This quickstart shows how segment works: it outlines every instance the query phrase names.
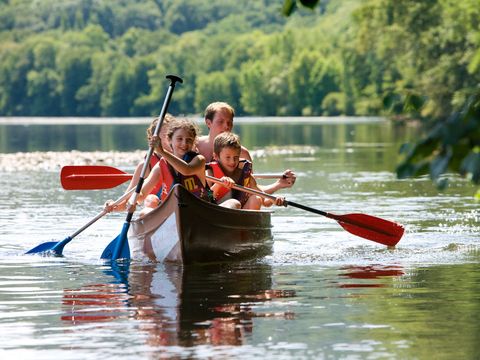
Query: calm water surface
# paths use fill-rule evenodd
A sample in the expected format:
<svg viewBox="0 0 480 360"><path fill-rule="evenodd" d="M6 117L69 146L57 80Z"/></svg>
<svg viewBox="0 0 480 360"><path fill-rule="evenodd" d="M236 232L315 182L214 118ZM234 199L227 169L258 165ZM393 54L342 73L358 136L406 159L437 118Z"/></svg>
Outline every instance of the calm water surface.
<svg viewBox="0 0 480 360"><path fill-rule="evenodd" d="M398 221L406 226L406 234L395 249L355 237L342 229L335 221L294 208L276 208L273 217L274 250L270 256L245 262L196 265L185 267L157 264L123 264L113 267L98 260L103 249L121 230L125 214L112 214L97 222L66 246L63 258L21 255L27 250L46 241L59 241L71 234L99 212L105 199L119 197L125 186L103 191L66 191L61 189L57 171L0 171L0 358L35 359L91 359L227 358L384 359L478 359L480 355L480 224L479 204L472 199L476 189L463 179L453 177L449 188L440 194L427 179L399 181L394 176L398 145L414 136L415 130L395 127L383 122L332 125L323 123L281 124L239 122L236 127L245 145L254 150L256 171L275 172L291 167L300 175L294 188L282 192L289 200L340 214L360 212ZM80 139L88 132L89 142L82 141L82 151L142 149L145 125L125 125L113 135L104 128L114 125L88 125L10 126L0 125L0 147L5 154L20 151L63 151L77 149L64 136ZM125 134L132 134L138 140L124 141ZM132 165L121 169L132 171Z"/></svg>

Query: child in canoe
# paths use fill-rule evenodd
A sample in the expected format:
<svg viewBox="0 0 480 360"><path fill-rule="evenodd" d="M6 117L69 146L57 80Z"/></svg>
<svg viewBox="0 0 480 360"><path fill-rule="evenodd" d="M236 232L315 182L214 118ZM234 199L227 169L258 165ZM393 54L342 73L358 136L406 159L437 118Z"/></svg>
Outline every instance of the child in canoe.
<svg viewBox="0 0 480 360"><path fill-rule="evenodd" d="M147 177L152 169L159 161L161 157L157 146L152 142L154 132L160 118L155 118L146 130L147 140L150 146L154 145L154 151L150 159L145 175ZM163 148L170 149L167 131L168 131L168 124L175 119L171 114L166 113L160 131L160 137ZM125 192L126 193L136 186L139 180L145 161L145 159L137 164L132 178ZM126 200L112 207L114 200L107 200L105 204L105 210L109 212L114 211L122 211L126 209ZM161 189L157 188L153 188L151 193L158 196L156 200L152 197L151 200L144 204L146 208L145 212L148 212L159 205L158 195Z"/></svg>
<svg viewBox="0 0 480 360"><path fill-rule="evenodd" d="M263 198L257 195L252 195L232 188L235 184L261 191L257 185L255 179L252 175L252 163L244 159L240 159L241 149L241 145L238 135L228 132L223 132L216 136L214 142L214 161L207 164L207 175L215 177L222 180L223 184L208 182L213 193L214 198L219 205L232 208L242 209L259 210L262 205L269 206L273 204L272 200ZM282 205L284 198L277 198L276 205Z"/></svg>
<svg viewBox="0 0 480 360"><path fill-rule="evenodd" d="M167 135L172 152L165 148L158 139L154 139L157 151L162 157L159 162L155 165L149 175L145 180L140 193L137 197L137 203L141 203L145 198L155 188L161 189L161 193L160 197L163 202L166 197L175 183L179 183L185 186L187 189L198 197L207 201L211 201L211 192L206 182L205 173L205 158L201 155L193 151L198 132L196 124L191 120L179 118L173 120L169 123ZM132 204L133 194L129 201Z"/></svg>

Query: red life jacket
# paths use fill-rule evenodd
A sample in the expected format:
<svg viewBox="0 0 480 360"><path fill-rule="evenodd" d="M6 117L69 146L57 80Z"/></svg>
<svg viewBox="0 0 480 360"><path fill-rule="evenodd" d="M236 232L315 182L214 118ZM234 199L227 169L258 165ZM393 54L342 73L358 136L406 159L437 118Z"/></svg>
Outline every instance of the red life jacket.
<svg viewBox="0 0 480 360"><path fill-rule="evenodd" d="M149 171L151 171L156 164L160 161L161 157L162 156L160 156L154 152L153 153L150 159L149 166ZM163 182L159 181L149 194L154 194L161 198L161 194L163 186Z"/></svg>
<svg viewBox="0 0 480 360"><path fill-rule="evenodd" d="M186 176L180 173L177 173L173 168L164 158L161 158L159 162L162 178L159 182L162 191L160 197L163 202L166 197L172 188L176 183L183 185L188 190L196 196L208 202L211 202L210 190L208 186L204 186L198 177L195 175ZM193 158L197 156L198 154L194 152L188 152L182 159L189 163ZM160 186L157 183L156 187Z"/></svg>
<svg viewBox="0 0 480 360"><path fill-rule="evenodd" d="M238 167L242 170L240 177L236 184L249 188L252 171L252 163L247 160L240 160ZM207 167L211 168L213 172L213 176L219 179L225 175L218 162L214 161L207 164ZM238 190L232 189L232 198L237 199L244 206L247 200L248 200L249 194ZM218 192L215 200L218 201L222 199L231 190L222 186ZM243 163L243 167L239 167L241 163Z"/></svg>

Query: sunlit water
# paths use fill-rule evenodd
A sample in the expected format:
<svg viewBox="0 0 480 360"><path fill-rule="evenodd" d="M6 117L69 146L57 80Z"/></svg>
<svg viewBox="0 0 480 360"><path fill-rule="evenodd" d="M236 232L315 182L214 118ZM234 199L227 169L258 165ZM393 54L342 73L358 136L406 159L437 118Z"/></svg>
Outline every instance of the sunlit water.
<svg viewBox="0 0 480 360"><path fill-rule="evenodd" d="M450 187L439 193L427 178L404 181L397 180L394 175L397 141L392 137L379 136L387 125L380 123L369 127L371 136L363 140L357 137L363 127L349 129L348 134L354 138L341 141L335 136L327 143L316 138L269 150L254 152L257 172L277 172L289 167L299 174L295 188L281 192L287 199L312 207L340 214L359 212L397 221L405 225L406 234L394 249L351 235L334 221L296 208L276 208L273 217L274 248L270 256L238 263L205 264L185 267L157 264L125 264L113 267L98 260L102 250L121 230L125 214L111 214L90 227L65 247L63 258L22 255L27 250L46 241L60 241L94 217L106 199L119 197L125 186L99 191L66 191L61 189L58 171L0 171L0 358L35 359L85 359L108 358L153 359L164 358L290 358L363 359L396 358L477 359L480 355L480 236L479 205L473 198L475 188L463 179L452 177ZM247 145L253 149L257 143L253 141ZM132 171L132 165L121 169ZM330 129L314 130L320 133Z"/></svg>

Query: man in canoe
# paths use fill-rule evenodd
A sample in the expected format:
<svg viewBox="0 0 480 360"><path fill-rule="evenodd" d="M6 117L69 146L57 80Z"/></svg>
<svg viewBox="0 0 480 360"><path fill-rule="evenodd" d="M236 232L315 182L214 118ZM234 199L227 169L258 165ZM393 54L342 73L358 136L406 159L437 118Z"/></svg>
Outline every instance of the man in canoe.
<svg viewBox="0 0 480 360"><path fill-rule="evenodd" d="M244 159L240 159L241 151L241 145L238 135L228 132L221 132L214 140L214 161L207 164L207 175L220 179L224 183L211 183L207 181L213 193L213 197L218 204L226 207L240 209L259 210L262 205L270 206L274 203L269 199L262 199L262 197L237 190L231 188L236 184L248 188L261 191L258 187L255 179L252 175L252 165L251 161ZM275 205L282 205L284 199L278 197Z"/></svg>
<svg viewBox="0 0 480 360"><path fill-rule="evenodd" d="M213 161L214 147L214 141L217 135L223 132L231 132L233 127L233 121L235 114L234 109L228 103L222 102L213 102L206 107L204 115L205 123L209 130L208 135L199 137L197 145L198 152L204 156L207 162L207 163ZM259 185L262 191L271 194L283 188L289 188L294 185L296 178L295 173L288 169L284 172L282 177L270 185ZM240 158L246 159L252 162L252 159L248 149L242 146L241 149Z"/></svg>

